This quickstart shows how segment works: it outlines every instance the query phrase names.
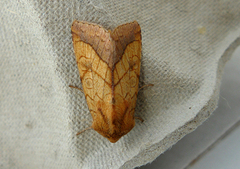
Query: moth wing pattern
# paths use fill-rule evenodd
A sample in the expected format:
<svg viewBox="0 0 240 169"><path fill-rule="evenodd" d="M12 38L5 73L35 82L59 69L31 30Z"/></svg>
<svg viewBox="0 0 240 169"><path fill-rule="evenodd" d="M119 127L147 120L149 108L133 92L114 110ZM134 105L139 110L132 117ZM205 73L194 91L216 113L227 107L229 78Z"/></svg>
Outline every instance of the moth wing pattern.
<svg viewBox="0 0 240 169"><path fill-rule="evenodd" d="M139 25L136 21L119 26L111 33L99 25L87 22L74 21L72 27L72 32L74 49L83 88L87 103L93 119L92 128L108 139L112 142L116 142L119 138L129 132L135 126L134 116L134 112L136 104L138 89L140 71L141 55L141 30Z"/></svg>
<svg viewBox="0 0 240 169"><path fill-rule="evenodd" d="M108 35L109 37L110 35L105 29L100 26L96 24L85 22L74 21L72 28L72 32L74 49L80 77L82 83L83 89L88 106L90 112L93 117L97 111L96 102L104 98L104 94L106 95L109 88L110 83L112 83L107 80L110 79L105 77L110 72L106 63L99 57L98 53L102 53L102 47L103 49L105 44L104 41ZM109 85L105 86L107 82Z"/></svg>
<svg viewBox="0 0 240 169"><path fill-rule="evenodd" d="M116 64L114 71L114 75L115 95L116 99L123 100L127 105L128 110L125 116L130 116L125 119L133 118L135 110L137 98L139 82L140 73L141 59L141 44L142 46L141 37L141 30L139 25L136 21L134 22L125 24L118 27L113 31L112 36L116 43L117 52L121 57ZM124 112L124 110L121 111ZM126 105L125 108L126 110Z"/></svg>

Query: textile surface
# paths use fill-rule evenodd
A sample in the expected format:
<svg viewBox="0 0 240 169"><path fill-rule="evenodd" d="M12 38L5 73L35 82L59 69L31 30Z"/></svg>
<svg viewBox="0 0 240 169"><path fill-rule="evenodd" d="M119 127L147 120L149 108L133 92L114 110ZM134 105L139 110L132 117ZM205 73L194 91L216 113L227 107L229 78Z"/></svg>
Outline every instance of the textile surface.
<svg viewBox="0 0 240 169"><path fill-rule="evenodd" d="M0 33L0 121L0 168L132 168L143 165L153 160L187 134L193 131L208 118L217 106L221 77L226 61L230 59L231 54L240 43L240 0L221 0L216 2L212 0L154 1L135 0L131 1L125 0L118 1L98 0L81 1L73 0L66 1L46 0L39 1L27 0L18 1L10 0L2 0L0 4L1 22ZM99 24L108 29L113 29L119 25L136 20L140 24L142 31L142 63L140 79L140 86L152 83L154 87L146 87L139 92L135 114L144 119L143 124L138 120L132 131L113 144L93 130L88 130L77 137L76 133L90 126L92 121L86 102L84 94L77 90L67 87L71 85L82 88L73 49L71 34L71 25L74 19L87 21Z"/></svg>

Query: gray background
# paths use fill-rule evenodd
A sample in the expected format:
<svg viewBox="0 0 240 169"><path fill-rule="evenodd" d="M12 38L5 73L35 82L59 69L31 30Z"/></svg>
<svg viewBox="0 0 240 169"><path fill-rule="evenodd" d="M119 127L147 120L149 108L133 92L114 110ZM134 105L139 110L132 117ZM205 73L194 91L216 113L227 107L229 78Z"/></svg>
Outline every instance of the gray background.
<svg viewBox="0 0 240 169"><path fill-rule="evenodd" d="M62 1L52 0L20 0L2 0L0 4L0 54L0 94L0 168L104 168L133 168L147 163L153 160L175 144L187 134L193 131L208 118L215 109L218 102L222 72L231 52L240 42L240 15L240 0L227 0L170 1L120 0L116 1L102 0L81 1L77 0ZM70 89L69 85L81 87L78 71L73 49L70 28L74 19L87 21L103 25L107 30L136 19L141 26L143 47L140 85L154 83L154 87L139 91L136 116L140 116L146 121L141 124L137 124L131 132L114 144L108 142L100 135L92 130L76 138L76 133L91 125L92 119L88 109L84 95L78 91ZM174 163L178 160L183 163L187 157L197 157L200 147L204 152L203 140L209 139L209 146L223 134L219 133L213 140L207 137L205 131L192 142L199 146L187 143L189 146L170 156L169 160L162 160L161 165L173 163L179 168L189 163L192 159L188 159L188 163L182 164ZM215 123L210 123L212 129L219 130ZM225 114L226 120L230 120L230 115ZM230 99L223 96L227 101L231 103ZM182 147L181 142L175 146ZM228 129L223 127L222 133Z"/></svg>
<svg viewBox="0 0 240 169"><path fill-rule="evenodd" d="M180 169L184 168L193 169L200 169L204 168L213 169L238 169L240 165L240 102L240 65L239 67L240 59L240 47L238 47L233 54L231 60L226 63L220 90L220 96L218 106L211 117L194 131L186 136L170 149L160 156L150 164L140 167L140 169L157 169L161 168L168 169Z"/></svg>

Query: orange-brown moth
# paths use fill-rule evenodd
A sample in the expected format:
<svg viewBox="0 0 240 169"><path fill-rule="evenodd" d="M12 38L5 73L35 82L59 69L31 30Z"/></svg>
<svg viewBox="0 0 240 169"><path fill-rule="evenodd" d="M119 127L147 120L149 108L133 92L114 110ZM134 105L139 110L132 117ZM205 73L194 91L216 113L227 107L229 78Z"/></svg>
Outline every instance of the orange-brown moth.
<svg viewBox="0 0 240 169"><path fill-rule="evenodd" d="M134 117L134 113L137 99L139 82L141 59L141 29L139 25L136 21L124 24L119 26L112 31L108 31L101 26L96 24L83 21L79 21L75 20L71 27L73 43L75 54L83 89L90 113L93 119L92 126L89 128L92 128L113 143L117 142L122 136L126 134L134 127L136 118L141 119L138 117Z"/></svg>

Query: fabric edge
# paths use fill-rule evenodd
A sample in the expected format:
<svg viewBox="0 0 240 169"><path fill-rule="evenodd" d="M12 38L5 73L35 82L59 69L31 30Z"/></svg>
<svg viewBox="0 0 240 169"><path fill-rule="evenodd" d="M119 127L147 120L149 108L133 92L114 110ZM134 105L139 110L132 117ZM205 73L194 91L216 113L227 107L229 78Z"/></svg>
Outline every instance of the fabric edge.
<svg viewBox="0 0 240 169"><path fill-rule="evenodd" d="M212 114L217 107L217 102L218 104L221 83L222 77L224 71L224 67L228 60L230 60L233 53L238 46L240 46L240 37L238 37L228 46L221 57L220 58L218 62L217 75L216 73L217 79L216 77L217 81L215 83L215 88L212 96L202 109L199 112L195 117L195 118L188 122L184 125L181 127L177 129L158 143L155 144L146 148L140 152L133 158L125 163L121 168L121 169L138 167L152 162L160 155L166 151L180 140L186 135L192 132L199 126L205 122ZM152 155L147 155L150 154Z"/></svg>

